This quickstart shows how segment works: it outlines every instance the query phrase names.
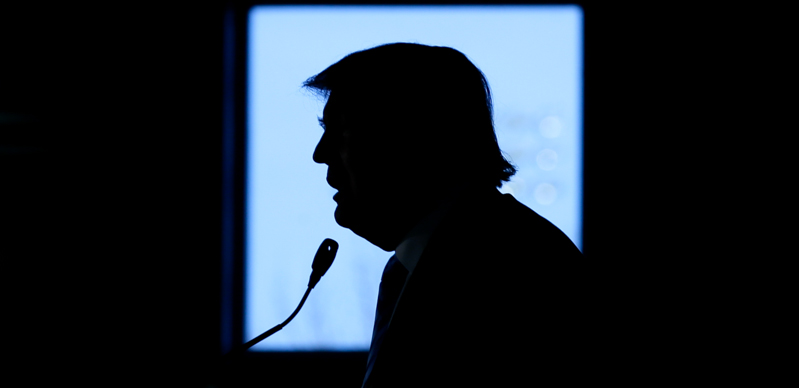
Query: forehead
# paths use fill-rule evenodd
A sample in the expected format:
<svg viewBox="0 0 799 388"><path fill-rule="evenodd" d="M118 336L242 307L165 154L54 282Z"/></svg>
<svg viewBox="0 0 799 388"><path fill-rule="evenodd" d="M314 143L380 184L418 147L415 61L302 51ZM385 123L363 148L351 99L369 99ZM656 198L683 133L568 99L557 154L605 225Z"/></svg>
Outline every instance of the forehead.
<svg viewBox="0 0 799 388"><path fill-rule="evenodd" d="M360 98L358 98L351 93L347 93L336 91L329 94L324 110L324 116L334 116L351 115L356 108L361 105L359 102Z"/></svg>
<svg viewBox="0 0 799 388"><path fill-rule="evenodd" d="M341 115L343 110L341 106L342 104L339 100L338 96L331 92L323 109L323 118L328 124L335 119L339 118Z"/></svg>
<svg viewBox="0 0 799 388"><path fill-rule="evenodd" d="M396 115L392 113L391 107L377 96L368 94L353 96L338 92L340 93L331 93L325 105L322 118L326 132L343 136L353 141L357 140L358 145L369 145L378 147L385 153L401 146L405 132L395 121Z"/></svg>
<svg viewBox="0 0 799 388"><path fill-rule="evenodd" d="M342 130L344 129L353 130L362 127L368 123L372 123L379 117L378 108L374 103L369 102L365 95L357 96L348 93L338 92L331 92L325 105L323 112L323 120L326 126L337 127Z"/></svg>

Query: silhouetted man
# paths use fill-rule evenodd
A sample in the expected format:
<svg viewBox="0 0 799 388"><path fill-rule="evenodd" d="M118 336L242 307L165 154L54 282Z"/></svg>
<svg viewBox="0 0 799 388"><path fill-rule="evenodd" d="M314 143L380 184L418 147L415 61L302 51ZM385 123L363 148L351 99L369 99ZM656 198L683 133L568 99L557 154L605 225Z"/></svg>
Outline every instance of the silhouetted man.
<svg viewBox="0 0 799 388"><path fill-rule="evenodd" d="M396 251L387 264L381 283L374 331L364 383L365 387L492 386L556 379L562 383L585 371L579 368L585 356L582 339L583 307L582 255L568 237L548 221L497 189L515 173L515 168L503 158L494 133L490 91L485 77L462 53L450 48L398 43L353 53L306 81L305 86L319 92L328 98L321 121L325 131L313 155L314 161L328 165L327 183L337 190L335 221L386 251Z"/></svg>

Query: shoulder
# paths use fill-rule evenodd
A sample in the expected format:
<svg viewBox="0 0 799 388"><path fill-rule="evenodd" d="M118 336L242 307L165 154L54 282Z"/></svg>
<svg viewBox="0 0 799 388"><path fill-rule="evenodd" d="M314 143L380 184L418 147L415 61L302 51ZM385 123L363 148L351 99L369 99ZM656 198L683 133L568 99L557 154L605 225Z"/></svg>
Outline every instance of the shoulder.
<svg viewBox="0 0 799 388"><path fill-rule="evenodd" d="M582 255L572 241L559 229L549 221L508 194L500 194L497 190L483 194L470 196L457 202L445 216L431 238L431 244L446 245L450 249L464 249L471 252L487 254L494 252L517 257L537 257L542 260L558 258L569 258L573 260L580 260Z"/></svg>
<svg viewBox="0 0 799 388"><path fill-rule="evenodd" d="M436 229L406 287L392 325L395 337L391 341L398 354L412 354L421 359L440 357L439 352L428 353L430 344L435 344L463 369L486 370L485 374L473 373L471 379L496 379L498 370L516 370L516 366L530 369L529 362L540 366L540 373L548 373L557 365L575 365L571 355L583 330L577 325L584 321L586 285L580 281L582 256L564 234L548 221L510 196L497 194L492 196L472 198L453 207ZM514 353L523 348L528 352L523 358L501 359L493 356ZM450 379L456 372L429 371ZM525 365L509 365L517 361ZM432 361L422 364L439 365Z"/></svg>
<svg viewBox="0 0 799 388"><path fill-rule="evenodd" d="M578 258L582 256L575 244L554 224L517 200L511 194L502 194L497 213L501 220L507 228L507 232L515 237L519 243L524 244L530 249L534 246L537 250L550 256Z"/></svg>
<svg viewBox="0 0 799 388"><path fill-rule="evenodd" d="M567 236L554 225L509 195L504 195L495 190L487 195L474 196L453 206L433 233L422 255L411 280L420 287L439 290L457 289L463 300L485 297L500 297L511 294L549 296L541 299L543 303L555 303L577 297L575 293L584 288L586 272L585 258Z"/></svg>

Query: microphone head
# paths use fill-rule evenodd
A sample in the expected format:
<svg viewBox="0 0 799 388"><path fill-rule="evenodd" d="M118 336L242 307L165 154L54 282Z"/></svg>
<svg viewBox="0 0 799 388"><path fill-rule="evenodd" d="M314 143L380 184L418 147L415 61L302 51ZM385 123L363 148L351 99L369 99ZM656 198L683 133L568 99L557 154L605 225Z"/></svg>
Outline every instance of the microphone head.
<svg viewBox="0 0 799 388"><path fill-rule="evenodd" d="M318 249L312 264L312 272L308 286L310 288L314 288L323 275L327 272L333 261L337 252L338 247L338 243L332 239L327 238L322 243Z"/></svg>

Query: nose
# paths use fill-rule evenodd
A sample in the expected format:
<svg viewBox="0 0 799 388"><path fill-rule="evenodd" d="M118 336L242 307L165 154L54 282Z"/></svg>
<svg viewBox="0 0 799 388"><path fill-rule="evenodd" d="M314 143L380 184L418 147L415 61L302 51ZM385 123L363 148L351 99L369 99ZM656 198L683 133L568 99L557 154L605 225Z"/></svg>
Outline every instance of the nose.
<svg viewBox="0 0 799 388"><path fill-rule="evenodd" d="M314 162L321 164L326 163L327 159L326 155L329 151L327 149L328 147L327 134L323 134L316 147L313 154L313 158Z"/></svg>

